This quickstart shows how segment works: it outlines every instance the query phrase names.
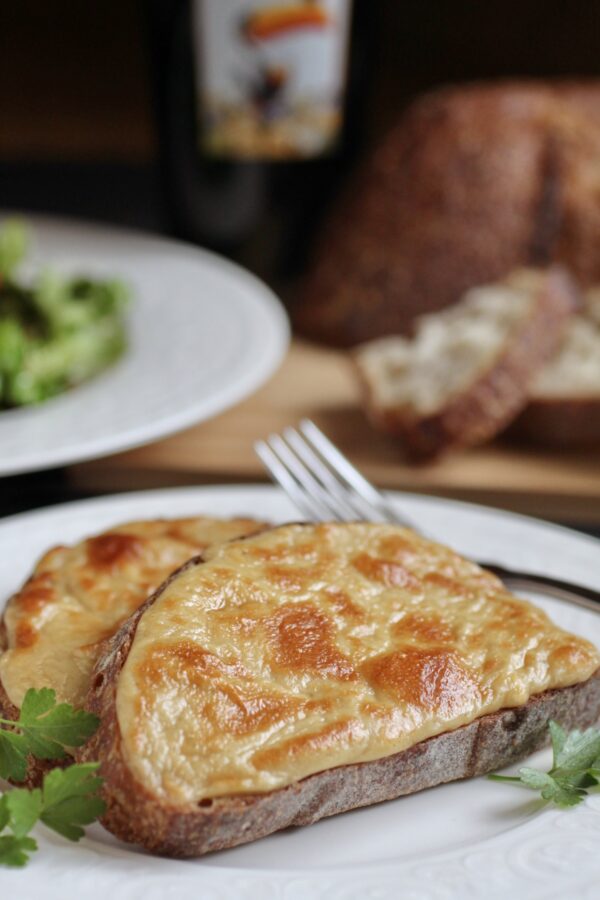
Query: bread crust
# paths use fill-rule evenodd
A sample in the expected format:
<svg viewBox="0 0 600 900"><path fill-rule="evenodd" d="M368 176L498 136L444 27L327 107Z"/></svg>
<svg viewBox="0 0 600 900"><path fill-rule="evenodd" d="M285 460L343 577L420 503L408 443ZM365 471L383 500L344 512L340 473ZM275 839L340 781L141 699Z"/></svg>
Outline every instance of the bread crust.
<svg viewBox="0 0 600 900"><path fill-rule="evenodd" d="M193 857L256 840L289 826L311 824L324 817L409 794L445 782L479 775L506 766L547 744L549 719L556 719L566 728L590 726L600 718L600 670L585 682L564 689L547 691L530 699L524 706L487 715L468 725L426 740L400 753L370 762L343 766L317 773L289 786L266 794L239 795L179 806L162 803L134 778L124 759L121 736L116 713L116 698L119 676L126 661L141 617L173 579L189 568L202 562L198 556L175 573L123 626L117 634L106 642L105 651L98 660L86 707L101 718L100 728L87 744L76 753L79 761L100 760L107 811L102 821L106 828L122 840L140 845L152 853L181 858Z"/></svg>
<svg viewBox="0 0 600 900"><path fill-rule="evenodd" d="M503 430L528 402L528 389L536 374L557 348L569 319L579 305L579 294L572 279L559 267L551 267L540 285L529 315L489 367L461 392L452 398L435 414L421 416L409 407L382 408L372 386L364 377L359 364L358 370L364 385L367 412L373 423L383 430L402 439L409 457L418 461L429 460L451 449L470 446L483 442Z"/></svg>
<svg viewBox="0 0 600 900"><path fill-rule="evenodd" d="M600 180L600 82L559 83L515 81L441 88L417 99L350 182L347 191L324 224L295 314L296 327L310 337L346 347L387 334L409 333L415 317L452 305L468 288L501 278L514 267L560 262L569 267L584 286L600 280L600 257L596 250L600 236L600 206L597 187Z"/></svg>
<svg viewBox="0 0 600 900"><path fill-rule="evenodd" d="M508 433L510 437L545 447L578 449L600 444L600 334L600 295L594 290L583 296L583 308L566 333L563 345L559 351L556 360L550 360L548 368L534 385L528 404L511 425ZM584 366L596 358L597 370L595 382L587 376L587 388L577 387L578 366L580 358ZM574 379L570 383L570 370ZM560 380L560 389L555 387Z"/></svg>
<svg viewBox="0 0 600 900"><path fill-rule="evenodd" d="M14 720L18 719L19 711L9 699L0 678L0 717L7 719ZM7 648L8 644L6 630L6 626L4 620L0 618L0 656Z"/></svg>
<svg viewBox="0 0 600 900"><path fill-rule="evenodd" d="M527 405L511 425L509 431L511 437L545 447L568 448L581 448L600 444L600 396L582 396L564 397L541 397L530 399Z"/></svg>

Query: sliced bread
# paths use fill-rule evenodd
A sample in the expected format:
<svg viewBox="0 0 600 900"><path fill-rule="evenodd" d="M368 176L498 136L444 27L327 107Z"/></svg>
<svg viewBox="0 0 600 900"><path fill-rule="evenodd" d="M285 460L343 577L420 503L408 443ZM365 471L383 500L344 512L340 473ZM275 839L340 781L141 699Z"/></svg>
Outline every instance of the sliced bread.
<svg viewBox="0 0 600 900"><path fill-rule="evenodd" d="M365 391L367 412L374 424L390 434L401 438L409 456L415 459L429 459L457 447L465 447L483 442L502 430L526 404L531 383L559 345L569 321L579 304L578 292L568 275L560 268L552 267L546 270L526 269L514 271L502 281L470 290L459 303L440 313L422 317L417 321L414 339L395 336L376 340L357 349L354 357Z"/></svg>
<svg viewBox="0 0 600 900"><path fill-rule="evenodd" d="M8 602L0 620L0 717L16 719L27 688L53 687L59 701L81 706L88 690L90 676L102 641L116 630L176 568L211 544L255 532L266 526L251 519L225 520L205 517L173 520L152 520L123 524L70 546L57 546L45 553L24 585ZM44 771L55 764L32 760L28 772L28 783L37 784Z"/></svg>
<svg viewBox="0 0 600 900"><path fill-rule="evenodd" d="M574 447L600 443L600 287L586 292L582 309L569 323L557 354L545 365L533 382L528 403L511 427L511 433L543 446Z"/></svg>
<svg viewBox="0 0 600 900"><path fill-rule="evenodd" d="M189 857L251 841L288 826L313 823L324 816L406 794L450 780L479 774L514 761L545 743L549 717L568 727L591 725L600 715L599 655L591 644L554 626L541 610L512 596L494 576L442 546L397 526L356 523L282 526L219 547L184 565L108 640L96 666L86 706L102 718L99 730L78 754L80 760L100 760L107 810L103 824L118 837L160 854Z"/></svg>

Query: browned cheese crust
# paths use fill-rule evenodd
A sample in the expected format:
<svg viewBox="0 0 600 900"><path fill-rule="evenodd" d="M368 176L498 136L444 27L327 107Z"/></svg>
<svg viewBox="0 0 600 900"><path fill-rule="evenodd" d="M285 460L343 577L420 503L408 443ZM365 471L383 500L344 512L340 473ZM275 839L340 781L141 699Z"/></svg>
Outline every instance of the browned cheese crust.
<svg viewBox="0 0 600 900"><path fill-rule="evenodd" d="M142 603L164 579L170 571L214 541L226 540L266 528L264 523L249 519L221 519L196 517L188 519L152 520L121 525L69 547L51 548L38 562L31 576L9 601L0 619L0 657L9 647L5 610L12 604L22 607L23 613L20 630L23 636L23 646L15 648L24 652L39 649L41 636L32 622L39 606L60 605L64 593L77 595L82 577L86 579L87 589L84 606L92 613L103 618L99 632L103 640L107 631L114 632L124 619ZM68 754L64 760L38 760L30 756L25 784L30 787L39 786L45 773L58 766L72 764L73 758ZM17 721L20 709L11 702L0 677L0 717ZM131 555L136 567L129 575L129 583L122 583L122 568L131 564ZM89 561L90 554L99 558L96 568ZM102 590L114 589L113 593L107 592L108 600L103 599ZM132 546L138 555L127 552ZM71 703L72 697L63 697Z"/></svg>
<svg viewBox="0 0 600 900"><path fill-rule="evenodd" d="M453 304L471 287L497 280L516 267L560 262L568 266L584 286L600 280L600 255L597 251L600 234L600 87L597 82L550 85L532 82L510 82L445 88L417 99L351 182L344 196L324 226L295 316L297 327L309 336L345 347L388 334L409 332L415 317Z"/></svg>
<svg viewBox="0 0 600 900"><path fill-rule="evenodd" d="M366 409L375 426L402 440L410 459L426 461L452 449L480 444L501 432L528 403L528 388L533 378L557 348L570 317L579 305L578 293L571 279L559 267L552 267L542 282L529 316L511 338L493 364L463 391L452 398L436 413L420 417L407 407L382 409L372 393L366 396Z"/></svg>
<svg viewBox="0 0 600 900"><path fill-rule="evenodd" d="M325 770L281 789L262 794L230 796L204 800L191 810L161 803L133 777L124 760L116 709L116 695L120 673L127 659L141 617L175 577L203 560L199 556L173 575L105 645L105 652L98 662L86 706L102 719L98 733L76 754L79 761L100 760L105 784L106 813L102 821L106 828L124 841L139 844L150 852L173 857L188 858L250 842L290 826L311 824L328 816L410 794L446 782L480 775L511 764L548 743L548 721L553 718L566 728L590 726L600 719L600 671L576 686L547 691L531 698L524 706L483 716L470 724L429 739L396 754L378 760Z"/></svg>

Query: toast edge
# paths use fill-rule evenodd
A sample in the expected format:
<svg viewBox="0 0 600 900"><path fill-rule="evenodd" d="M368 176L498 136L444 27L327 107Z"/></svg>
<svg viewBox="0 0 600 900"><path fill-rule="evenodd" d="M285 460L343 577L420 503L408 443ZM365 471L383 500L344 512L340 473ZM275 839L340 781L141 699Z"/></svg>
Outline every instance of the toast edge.
<svg viewBox="0 0 600 900"><path fill-rule="evenodd" d="M431 738L391 756L368 762L348 765L319 772L286 787L268 793L217 798L183 806L162 803L132 775L125 762L121 747L121 736L116 713L116 695L119 675L126 661L140 618L172 581L184 571L204 561L196 556L173 574L106 643L95 670L85 707L102 719L97 733L76 754L78 761L100 761L107 809L101 823L119 839L140 845L152 853L179 858L189 858L250 842L290 826L311 824L327 816L389 800L447 782L477 776L504 767L536 751L548 743L548 721L555 718L565 729L590 727L600 719L600 668L590 679L570 687L550 690L534 696L523 706L486 715L467 725Z"/></svg>

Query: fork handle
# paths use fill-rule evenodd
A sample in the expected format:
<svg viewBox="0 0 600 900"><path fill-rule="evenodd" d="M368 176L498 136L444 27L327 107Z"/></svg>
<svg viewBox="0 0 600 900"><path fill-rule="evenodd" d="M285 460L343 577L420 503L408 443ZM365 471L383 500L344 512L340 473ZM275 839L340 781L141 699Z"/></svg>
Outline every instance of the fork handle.
<svg viewBox="0 0 600 900"><path fill-rule="evenodd" d="M591 610L597 613L600 612L600 591L548 576L508 569L493 563L479 562L480 566L493 573L509 586L516 588L529 589Z"/></svg>

